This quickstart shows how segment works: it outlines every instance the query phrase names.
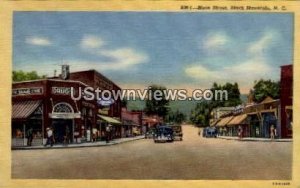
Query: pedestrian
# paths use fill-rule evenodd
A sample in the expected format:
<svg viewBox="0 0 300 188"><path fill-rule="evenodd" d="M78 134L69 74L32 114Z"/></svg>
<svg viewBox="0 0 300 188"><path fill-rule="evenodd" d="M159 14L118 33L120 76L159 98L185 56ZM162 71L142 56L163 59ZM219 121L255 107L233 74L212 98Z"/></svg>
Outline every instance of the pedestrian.
<svg viewBox="0 0 300 188"><path fill-rule="evenodd" d="M27 142L27 146L31 146L32 145L33 135L33 130L31 126L27 131L26 134Z"/></svg>
<svg viewBox="0 0 300 188"><path fill-rule="evenodd" d="M98 132L97 128L92 128L92 141L95 142L97 138L97 132Z"/></svg>
<svg viewBox="0 0 300 188"><path fill-rule="evenodd" d="M275 136L275 130L274 125L271 125L270 130L270 136L271 140L273 140Z"/></svg>
<svg viewBox="0 0 300 188"><path fill-rule="evenodd" d="M69 144L70 142L70 130L68 126L66 126L64 140L64 144Z"/></svg>
<svg viewBox="0 0 300 188"><path fill-rule="evenodd" d="M87 141L90 142L91 140L91 132L89 126L86 131L86 133Z"/></svg>
<svg viewBox="0 0 300 188"><path fill-rule="evenodd" d="M74 132L74 137L76 141L76 143L78 143L79 133L79 131L77 127Z"/></svg>
<svg viewBox="0 0 300 188"><path fill-rule="evenodd" d="M53 144L53 130L52 129L48 127L46 130L47 136L47 140L45 145L43 146L47 146L49 143L52 148Z"/></svg>
<svg viewBox="0 0 300 188"><path fill-rule="evenodd" d="M106 128L106 143L108 143L110 139L110 135L111 131L110 125L107 125Z"/></svg>
<svg viewBox="0 0 300 188"><path fill-rule="evenodd" d="M238 131L239 140L240 139L242 139L243 134L243 130L241 126L239 126Z"/></svg>

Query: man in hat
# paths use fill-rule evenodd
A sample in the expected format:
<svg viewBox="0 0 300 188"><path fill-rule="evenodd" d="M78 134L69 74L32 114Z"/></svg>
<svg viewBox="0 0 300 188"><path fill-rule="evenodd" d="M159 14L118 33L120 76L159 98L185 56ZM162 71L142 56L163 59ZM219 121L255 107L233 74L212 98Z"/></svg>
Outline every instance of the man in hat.
<svg viewBox="0 0 300 188"><path fill-rule="evenodd" d="M26 133L27 141L27 146L31 146L32 145L33 135L33 130L31 126L27 131Z"/></svg>
<svg viewBox="0 0 300 188"><path fill-rule="evenodd" d="M47 136L47 140L45 145L46 147L49 143L52 148L53 144L53 132L51 128L47 127L46 130Z"/></svg>

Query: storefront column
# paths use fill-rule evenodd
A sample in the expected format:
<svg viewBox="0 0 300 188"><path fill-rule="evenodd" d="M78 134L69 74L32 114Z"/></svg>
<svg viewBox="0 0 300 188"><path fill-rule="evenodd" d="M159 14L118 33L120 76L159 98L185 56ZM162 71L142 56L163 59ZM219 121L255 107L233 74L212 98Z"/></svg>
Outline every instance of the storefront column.
<svg viewBox="0 0 300 188"><path fill-rule="evenodd" d="M23 123L23 144L24 146L27 145L26 140L26 125L27 124Z"/></svg>

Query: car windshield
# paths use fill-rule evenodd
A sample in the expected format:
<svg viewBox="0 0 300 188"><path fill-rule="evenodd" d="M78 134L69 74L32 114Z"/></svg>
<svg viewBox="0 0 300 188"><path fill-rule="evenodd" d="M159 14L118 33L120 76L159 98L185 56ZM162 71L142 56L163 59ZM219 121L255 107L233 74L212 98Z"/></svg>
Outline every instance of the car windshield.
<svg viewBox="0 0 300 188"><path fill-rule="evenodd" d="M181 126L172 126L172 129L176 132L181 132Z"/></svg>

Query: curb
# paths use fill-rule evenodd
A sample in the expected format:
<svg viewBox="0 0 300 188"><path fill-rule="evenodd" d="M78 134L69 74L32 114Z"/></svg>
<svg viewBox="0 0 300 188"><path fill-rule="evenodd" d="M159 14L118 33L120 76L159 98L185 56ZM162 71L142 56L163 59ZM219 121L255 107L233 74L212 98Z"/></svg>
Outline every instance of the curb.
<svg viewBox="0 0 300 188"><path fill-rule="evenodd" d="M242 141L257 142L293 142L292 138L291 140L283 140L279 139L269 140L261 140L253 139L249 139L245 138L247 139L241 139L241 140L234 138L230 138L218 137L216 138L228 140Z"/></svg>
<svg viewBox="0 0 300 188"><path fill-rule="evenodd" d="M144 137L140 138L138 138L130 140L126 140L121 142L110 142L106 144L92 145L79 145L81 144L69 146L68 145L59 147L49 147L51 146L44 147L44 146L32 148L30 147L11 147L11 150L35 150L52 149L67 149L78 148L95 147L101 147L110 146L114 145L121 144L133 141L144 139Z"/></svg>

